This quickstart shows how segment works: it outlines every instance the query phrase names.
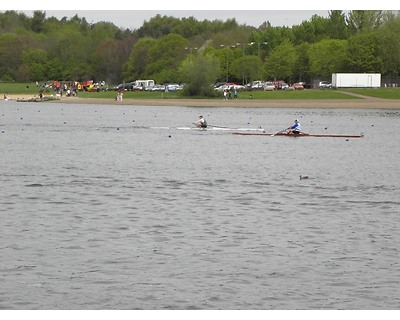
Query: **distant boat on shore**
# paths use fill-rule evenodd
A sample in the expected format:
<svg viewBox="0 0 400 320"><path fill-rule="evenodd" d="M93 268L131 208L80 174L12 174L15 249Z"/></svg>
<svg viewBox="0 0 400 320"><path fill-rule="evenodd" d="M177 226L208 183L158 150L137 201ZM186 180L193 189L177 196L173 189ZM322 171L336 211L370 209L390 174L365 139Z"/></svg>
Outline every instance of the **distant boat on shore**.
<svg viewBox="0 0 400 320"><path fill-rule="evenodd" d="M25 99L26 98L17 98L17 102L44 102L49 101L60 100L60 97L51 95L53 96L34 97Z"/></svg>

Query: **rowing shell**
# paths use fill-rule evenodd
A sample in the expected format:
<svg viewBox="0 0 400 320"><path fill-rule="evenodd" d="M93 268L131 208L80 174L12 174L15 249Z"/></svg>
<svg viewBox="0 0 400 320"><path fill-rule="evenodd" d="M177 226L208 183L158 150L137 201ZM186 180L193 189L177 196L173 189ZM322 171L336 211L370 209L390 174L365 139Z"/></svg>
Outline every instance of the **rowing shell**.
<svg viewBox="0 0 400 320"><path fill-rule="evenodd" d="M261 128L238 128L218 127L209 127L205 128L197 127L149 127L152 129L165 129L182 130L186 130L205 131L226 131L233 132L231 131L240 132L246 131L255 132L262 132L265 130Z"/></svg>
<svg viewBox="0 0 400 320"><path fill-rule="evenodd" d="M361 138L365 136L363 135L349 135L329 134L309 134L303 133L299 134L295 134L277 133L277 134L253 132L233 132L232 134L236 135L249 136L275 136L296 137L322 137L343 138Z"/></svg>

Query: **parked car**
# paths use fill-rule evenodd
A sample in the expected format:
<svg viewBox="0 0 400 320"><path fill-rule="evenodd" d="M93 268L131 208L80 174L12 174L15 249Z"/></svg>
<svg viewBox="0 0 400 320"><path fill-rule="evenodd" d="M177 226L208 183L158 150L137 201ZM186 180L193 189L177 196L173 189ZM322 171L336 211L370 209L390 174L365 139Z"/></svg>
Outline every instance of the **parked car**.
<svg viewBox="0 0 400 320"><path fill-rule="evenodd" d="M322 89L328 89L332 87L332 84L330 82L326 81L322 81L320 82L319 83L319 88Z"/></svg>
<svg viewBox="0 0 400 320"><path fill-rule="evenodd" d="M275 86L277 89L278 90L286 90L290 87L289 86L287 83L279 81L280 82L275 82Z"/></svg>
<svg viewBox="0 0 400 320"><path fill-rule="evenodd" d="M293 89L296 90L302 90L304 89L304 85L301 83L294 83L292 86Z"/></svg>
<svg viewBox="0 0 400 320"><path fill-rule="evenodd" d="M265 82L264 85L264 91L275 91L276 89L276 88L273 82Z"/></svg>
<svg viewBox="0 0 400 320"><path fill-rule="evenodd" d="M249 89L254 90L262 90L264 86L264 82L260 81L254 81L252 82L248 85Z"/></svg>
<svg viewBox="0 0 400 320"><path fill-rule="evenodd" d="M275 86L275 89L278 90L282 89L282 87L287 87L285 86L286 84L284 80L274 80L276 81L272 81Z"/></svg>
<svg viewBox="0 0 400 320"><path fill-rule="evenodd" d="M162 92L166 91L165 90L165 85L160 85L156 84L155 86L151 88L151 91Z"/></svg>
<svg viewBox="0 0 400 320"><path fill-rule="evenodd" d="M216 89L226 84L224 83L226 82L218 82L214 84L214 89Z"/></svg>
<svg viewBox="0 0 400 320"><path fill-rule="evenodd" d="M238 91L242 91L246 89L246 87L242 85L235 84L233 87L233 89L236 89Z"/></svg>
<svg viewBox="0 0 400 320"><path fill-rule="evenodd" d="M179 84L175 83L168 83L170 84L165 84L165 91L168 92L172 92L177 91L182 89L182 88Z"/></svg>
<svg viewBox="0 0 400 320"><path fill-rule="evenodd" d="M224 84L213 89L216 91L218 91L222 92L226 90L233 90L236 86L236 88L240 85L238 85L234 83L224 83Z"/></svg>
<svg viewBox="0 0 400 320"><path fill-rule="evenodd" d="M132 88L132 84L130 83L122 83L112 89L115 91L119 91L123 90L124 91L131 90Z"/></svg>

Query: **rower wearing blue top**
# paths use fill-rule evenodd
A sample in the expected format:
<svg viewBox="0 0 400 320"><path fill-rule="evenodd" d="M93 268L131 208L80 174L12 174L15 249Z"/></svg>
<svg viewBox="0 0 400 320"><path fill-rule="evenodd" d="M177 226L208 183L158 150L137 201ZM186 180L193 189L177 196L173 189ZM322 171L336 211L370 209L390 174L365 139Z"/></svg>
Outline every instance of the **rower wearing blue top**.
<svg viewBox="0 0 400 320"><path fill-rule="evenodd" d="M286 129L287 133L290 134L300 134L301 132L301 126L300 122L296 119L295 121L294 119L294 125L293 125Z"/></svg>

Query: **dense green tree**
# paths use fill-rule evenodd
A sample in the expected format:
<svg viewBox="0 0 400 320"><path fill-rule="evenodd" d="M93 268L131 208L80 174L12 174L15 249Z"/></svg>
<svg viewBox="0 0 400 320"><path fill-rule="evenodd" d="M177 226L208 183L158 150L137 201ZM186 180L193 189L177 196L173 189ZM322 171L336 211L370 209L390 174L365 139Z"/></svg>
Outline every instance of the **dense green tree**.
<svg viewBox="0 0 400 320"><path fill-rule="evenodd" d="M262 47L266 49L268 55L272 50L280 45L286 41L293 41L294 37L293 33L291 28L285 27L273 27L267 23L265 29L259 30L255 33L252 34L252 39L250 40L257 42L258 39L262 39L266 44Z"/></svg>
<svg viewBox="0 0 400 320"><path fill-rule="evenodd" d="M301 81L309 83L311 82L310 65L309 49L311 45L311 44L307 43L303 43L295 47L296 51L297 60L296 61L294 70L293 75L294 80L297 81Z"/></svg>
<svg viewBox="0 0 400 320"><path fill-rule="evenodd" d="M293 42L297 45L305 42L310 43L315 43L329 37L330 27L329 20L316 15L315 15L308 21L304 21L298 26L293 26L292 29L294 39Z"/></svg>
<svg viewBox="0 0 400 320"><path fill-rule="evenodd" d="M146 37L159 38L172 33L178 34L186 38L191 38L202 33L210 36L216 33L225 31L226 30L233 30L239 27L235 19L229 19L224 22L219 20L211 21L206 20L201 22L192 17L181 19L169 16L157 14L157 15L149 20L144 22L141 28L139 28L136 32L139 37Z"/></svg>
<svg viewBox="0 0 400 320"><path fill-rule="evenodd" d="M21 62L21 54L25 46L24 47L23 39L15 34L8 33L6 34L0 35L0 77L3 79L13 79L15 72L18 68Z"/></svg>
<svg viewBox="0 0 400 320"><path fill-rule="evenodd" d="M43 30L43 25L45 21L46 15L47 14L43 11L34 11L32 20L31 21L31 27L32 31L39 33L40 32Z"/></svg>
<svg viewBox="0 0 400 320"><path fill-rule="evenodd" d="M24 13L19 13L13 10L9 11L5 11L4 13L0 13L0 35L6 33L14 33L18 30L25 29L30 29L31 21L31 19L27 17Z"/></svg>
<svg viewBox="0 0 400 320"><path fill-rule="evenodd" d="M46 64L46 69L47 79L42 79L45 80L55 80L62 81L67 79L68 80L72 79L82 81L82 79L75 77L70 77L62 73L68 68L64 67L61 62L55 58L49 58L49 59Z"/></svg>
<svg viewBox="0 0 400 320"><path fill-rule="evenodd" d="M380 42L378 36L375 32L362 32L350 37L348 41L346 63L347 61L346 72L365 73L377 73L382 70L383 62L381 56L379 55L380 47Z"/></svg>
<svg viewBox="0 0 400 320"><path fill-rule="evenodd" d="M132 49L134 38L126 38L124 39L109 39L105 40L98 45L94 54L95 57L97 57L97 64L93 66L98 79L102 79L109 83L118 83L122 78L122 67L128 59Z"/></svg>
<svg viewBox="0 0 400 320"><path fill-rule="evenodd" d="M284 43L273 49L270 55L266 60L265 65L264 63L266 77L270 79L282 79L288 81L289 83L292 82L293 75L297 59L298 59L296 50L292 43L287 40Z"/></svg>
<svg viewBox="0 0 400 320"><path fill-rule="evenodd" d="M151 50L157 45L157 40L149 37L145 37L138 40L134 46L129 57L128 61L124 67L123 80L126 81L131 81L135 79L143 78L147 65L151 62L150 54Z"/></svg>
<svg viewBox="0 0 400 320"><path fill-rule="evenodd" d="M329 18L328 33L330 38L333 39L347 39L348 35L348 26L347 26L345 13L341 10L333 10L329 11Z"/></svg>
<svg viewBox="0 0 400 320"><path fill-rule="evenodd" d="M379 48L378 53L381 59L382 63L382 69L379 71L390 77L398 77L400 74L400 22L399 15L393 15L389 14L387 17L387 21L384 26L377 31L377 36L379 44Z"/></svg>
<svg viewBox="0 0 400 320"><path fill-rule="evenodd" d="M176 70L185 55L184 49L187 44L187 40L181 36L176 34L170 34L159 39L143 38L136 43L133 49L128 62L125 67L124 78L130 81L140 78L144 78L153 79L159 83L168 82L175 82L177 77Z"/></svg>
<svg viewBox="0 0 400 320"><path fill-rule="evenodd" d="M48 49L51 55L56 57L60 60L67 63L74 64L80 62L90 62L93 51L90 45L90 41L87 41L86 37L72 26L67 26L69 27L64 27L63 32L52 38L52 42L47 43Z"/></svg>
<svg viewBox="0 0 400 320"><path fill-rule="evenodd" d="M221 31L216 33L210 37L211 42L216 48L227 47L236 47L243 48L243 45L248 45L250 36L252 32L252 30L246 27L235 27L237 28Z"/></svg>
<svg viewBox="0 0 400 320"><path fill-rule="evenodd" d="M147 78L152 79L160 83L171 82L176 82L178 77L176 71L185 55L185 51L184 49L188 43L186 39L177 34L170 34L159 38L149 52L149 59L145 70L143 76Z"/></svg>
<svg viewBox="0 0 400 320"><path fill-rule="evenodd" d="M331 40L323 40L310 46L308 51L309 61L309 69L311 77L326 79L330 79L332 74L332 73L345 72L345 64L347 48L347 40Z"/></svg>
<svg viewBox="0 0 400 320"><path fill-rule="evenodd" d="M62 30L63 25L61 21L54 17L49 17L51 18L46 19L43 24L42 27L42 33L48 36L48 35L52 34L56 35L63 31Z"/></svg>
<svg viewBox="0 0 400 320"><path fill-rule="evenodd" d="M260 73L262 65L261 60L256 56L246 55L234 60L232 68L232 73L236 78L241 79L241 83L244 85L252 81L260 79Z"/></svg>
<svg viewBox="0 0 400 320"><path fill-rule="evenodd" d="M182 76L182 82L186 83L183 93L190 96L214 96L215 94L211 85L215 83L219 73L219 60L214 56L210 54L198 54L194 56L186 58L183 62L179 69Z"/></svg>
<svg viewBox="0 0 400 320"><path fill-rule="evenodd" d="M354 10L349 13L347 20L348 26L350 31L354 34L358 32L365 32L377 29L382 25L383 21L383 12L380 10Z"/></svg>
<svg viewBox="0 0 400 320"><path fill-rule="evenodd" d="M264 32L257 31L253 31L250 36L250 40L249 53L253 55L257 55L261 60L262 61L264 60L269 51L270 44L268 42Z"/></svg>
<svg viewBox="0 0 400 320"><path fill-rule="evenodd" d="M22 64L28 72L28 78L30 81L34 81L38 80L41 81L47 79L47 71L46 73L48 57L46 50L30 48L23 52L21 56Z"/></svg>
<svg viewBox="0 0 400 320"><path fill-rule="evenodd" d="M218 77L219 82L220 81L224 81L229 82L232 80L232 70L233 62L235 59L234 47L230 46L222 46L220 50L216 50L214 55L218 58L220 67L220 73Z"/></svg>

